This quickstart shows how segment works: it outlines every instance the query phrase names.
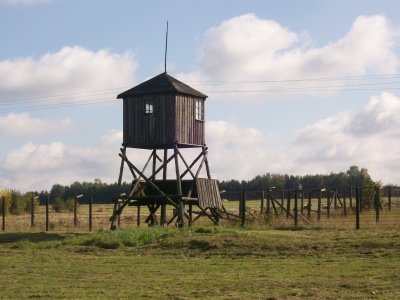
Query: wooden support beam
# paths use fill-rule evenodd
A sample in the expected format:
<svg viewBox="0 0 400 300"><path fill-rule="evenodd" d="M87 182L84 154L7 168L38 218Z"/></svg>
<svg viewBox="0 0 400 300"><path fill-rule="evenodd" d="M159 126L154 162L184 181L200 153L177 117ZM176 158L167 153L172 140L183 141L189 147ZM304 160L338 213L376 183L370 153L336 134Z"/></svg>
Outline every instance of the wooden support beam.
<svg viewBox="0 0 400 300"><path fill-rule="evenodd" d="M121 153L120 155L126 162L129 165L145 180L147 184L148 184L157 192L162 195L166 197L166 201L170 204L176 208L178 207L175 203L162 192L154 183L141 172L124 156Z"/></svg>
<svg viewBox="0 0 400 300"><path fill-rule="evenodd" d="M135 180L137 180L135 185L132 189L129 195L130 196L131 196L140 192L144 187L144 186L140 188L140 189L136 191L137 188L140 182L141 175L138 179L135 175L134 176ZM129 161L124 153L120 153L121 158L122 158L121 154L125 157L125 161L130 162L128 163L127 163L130 169L132 174L136 174L135 173L133 167L132 169L133 164ZM151 160L153 153L149 156L149 157L146 163L143 168L141 173L144 173L147 168L148 165Z"/></svg>
<svg viewBox="0 0 400 300"><path fill-rule="evenodd" d="M206 147L204 148L203 148L202 152L196 157L189 167L191 169L198 161L206 152L206 151L208 148ZM187 174L188 170L186 170L182 173L181 178L182 178Z"/></svg>
<svg viewBox="0 0 400 300"><path fill-rule="evenodd" d="M120 170L118 181L118 192L120 192L121 185L123 173L124 167L124 161L125 160L121 159ZM125 156L126 151L126 147L124 146L121 150L121 151Z"/></svg>
<svg viewBox="0 0 400 300"><path fill-rule="evenodd" d="M208 179L211 179L211 175L209 166L207 157L207 153L206 151L205 158L205 162L206 168ZM204 146L203 149L204 151Z"/></svg>
<svg viewBox="0 0 400 300"><path fill-rule="evenodd" d="M186 169L191 175L194 180L195 176L191 170L191 166L190 168L189 166L184 158L178 148L176 148L178 154L182 161L186 167Z"/></svg>
<svg viewBox="0 0 400 300"><path fill-rule="evenodd" d="M181 180L179 169L178 154L177 146L177 142L175 140L174 145L174 152L175 166L177 185L177 193L181 195L182 195L182 191ZM181 228L185 226L184 219L184 210L183 201L182 199L178 199L178 211L179 209L178 220L179 224L178 224Z"/></svg>
<svg viewBox="0 0 400 300"><path fill-rule="evenodd" d="M167 161L168 153L168 149L164 149L163 154L163 169L162 167L163 174L162 176L164 181L165 180L167 179L167 164L164 163ZM162 204L161 207L160 225L162 226L166 225L167 220L166 219L166 204Z"/></svg>
<svg viewBox="0 0 400 300"><path fill-rule="evenodd" d="M221 204L221 209L222 207L223 211L226 215L228 220L230 221L229 214L226 210L223 204Z"/></svg>
<svg viewBox="0 0 400 300"><path fill-rule="evenodd" d="M279 218L279 213L278 212L274 201L270 198L270 200L272 200L271 203L276 217ZM271 197L273 196L268 195Z"/></svg>
<svg viewBox="0 0 400 300"><path fill-rule="evenodd" d="M149 223L150 221L150 225L158 225L158 221L156 216L155 214L160 206L161 205L148 204L147 206L149 210L150 213L148 217L146 218L145 223Z"/></svg>

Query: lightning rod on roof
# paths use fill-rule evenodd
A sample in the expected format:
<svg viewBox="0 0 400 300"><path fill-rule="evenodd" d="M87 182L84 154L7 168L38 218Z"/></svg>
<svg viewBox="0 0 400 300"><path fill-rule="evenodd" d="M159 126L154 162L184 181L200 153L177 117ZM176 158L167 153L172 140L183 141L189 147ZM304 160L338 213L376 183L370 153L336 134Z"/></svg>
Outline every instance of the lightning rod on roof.
<svg viewBox="0 0 400 300"><path fill-rule="evenodd" d="M165 73L167 73L166 68L167 53L168 41L168 22L167 20L167 25L166 36L165 51L165 59L164 63L165 69Z"/></svg>

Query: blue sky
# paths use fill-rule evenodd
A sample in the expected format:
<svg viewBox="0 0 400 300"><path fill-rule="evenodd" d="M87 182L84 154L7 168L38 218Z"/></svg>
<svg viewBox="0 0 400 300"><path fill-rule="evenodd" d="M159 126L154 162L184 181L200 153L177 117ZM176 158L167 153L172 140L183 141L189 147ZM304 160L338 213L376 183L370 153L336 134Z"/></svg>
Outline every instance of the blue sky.
<svg viewBox="0 0 400 300"><path fill-rule="evenodd" d="M27 190L49 189L54 183L69 184L76 180L115 182L118 177L120 160L118 154L122 141L122 103L115 99L117 94L164 71L164 53L166 21L169 25L167 69L168 73L208 95L206 106L206 137L213 178L247 180L264 173L312 174L345 171L352 165L367 168L374 179L396 184L400 183L400 77L399 70L400 5L398 1L184 1L144 1L0 0L0 138L0 187ZM132 153L140 161L144 154Z"/></svg>

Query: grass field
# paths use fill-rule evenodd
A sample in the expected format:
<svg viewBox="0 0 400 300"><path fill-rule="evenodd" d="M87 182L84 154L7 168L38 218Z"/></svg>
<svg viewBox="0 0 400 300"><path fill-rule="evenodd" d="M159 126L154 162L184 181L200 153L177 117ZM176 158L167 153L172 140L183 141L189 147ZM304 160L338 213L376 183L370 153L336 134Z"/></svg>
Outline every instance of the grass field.
<svg viewBox="0 0 400 300"><path fill-rule="evenodd" d="M278 230L265 227L253 227L241 228L232 227L195 227L182 229L170 228L135 228L91 233L41 232L4 232L0 234L0 299L270 299L400 299L400 232L396 230L342 230L313 228L293 230L285 229Z"/></svg>

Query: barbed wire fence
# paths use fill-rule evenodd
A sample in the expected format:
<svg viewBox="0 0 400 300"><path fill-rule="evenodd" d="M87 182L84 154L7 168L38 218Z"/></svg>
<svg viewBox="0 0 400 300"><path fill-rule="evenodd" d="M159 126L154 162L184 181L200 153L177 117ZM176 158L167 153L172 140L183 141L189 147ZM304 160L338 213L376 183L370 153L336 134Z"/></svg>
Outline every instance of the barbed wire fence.
<svg viewBox="0 0 400 300"><path fill-rule="evenodd" d="M243 226L260 225L266 225L273 228L292 227L338 228L343 229L366 229L371 228L394 229L400 228L400 188L396 186L376 187L356 187L304 189L297 187L290 189L267 188L263 190L231 190L221 191L222 204L218 211L222 220L222 224L235 224ZM83 231L102 230L109 228L109 218L112 214L113 204L94 204L93 195L79 195L74 197L74 205L72 210L59 213L54 211L52 207L52 200L48 195L44 205L35 206L33 196L30 212L20 215L10 215L6 213L5 197L2 197L2 232L7 230L14 231L52 231L79 230ZM141 218L140 207L128 207L117 221L118 227L128 227L141 226ZM193 225L204 225L202 222Z"/></svg>

